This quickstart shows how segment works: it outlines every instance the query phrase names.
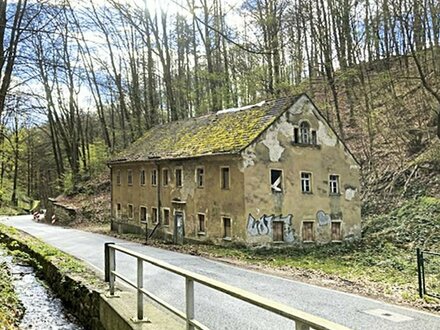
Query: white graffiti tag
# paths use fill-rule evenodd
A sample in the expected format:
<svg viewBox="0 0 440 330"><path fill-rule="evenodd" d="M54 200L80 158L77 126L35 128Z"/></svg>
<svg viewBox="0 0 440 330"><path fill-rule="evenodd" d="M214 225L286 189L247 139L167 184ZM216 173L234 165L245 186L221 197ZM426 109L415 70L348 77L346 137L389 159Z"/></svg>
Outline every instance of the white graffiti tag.
<svg viewBox="0 0 440 330"><path fill-rule="evenodd" d="M292 227L292 215L290 214L284 217L271 215L270 216L266 215L261 216L259 219L254 218L250 213L248 217L247 230L249 235L254 236L263 236L265 235L272 236L272 229L274 221L283 222L283 240L287 242L294 242L294 231Z"/></svg>

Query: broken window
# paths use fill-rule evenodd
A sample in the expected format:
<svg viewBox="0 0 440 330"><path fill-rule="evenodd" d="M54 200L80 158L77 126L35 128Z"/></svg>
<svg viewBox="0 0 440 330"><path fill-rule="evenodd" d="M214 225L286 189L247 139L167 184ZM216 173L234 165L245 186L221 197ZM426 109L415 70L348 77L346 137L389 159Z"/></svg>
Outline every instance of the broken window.
<svg viewBox="0 0 440 330"><path fill-rule="evenodd" d="M300 125L300 143L306 144L310 144L310 126L308 122L302 122Z"/></svg>
<svg viewBox="0 0 440 330"><path fill-rule="evenodd" d="M313 145L317 145L317 135L316 131L312 131L311 138L311 142Z"/></svg>
<svg viewBox="0 0 440 330"><path fill-rule="evenodd" d="M221 170L221 189L229 189L229 182L230 178L229 171L229 167L222 167Z"/></svg>
<svg viewBox="0 0 440 330"><path fill-rule="evenodd" d="M121 185L121 172L119 169L116 173L116 181L117 185Z"/></svg>
<svg viewBox="0 0 440 330"><path fill-rule="evenodd" d="M329 178L329 188L330 194L339 194L339 175L330 175Z"/></svg>
<svg viewBox="0 0 440 330"><path fill-rule="evenodd" d="M282 191L282 170L276 170L272 169L271 172L271 187L272 193L281 193Z"/></svg>
<svg viewBox="0 0 440 330"><path fill-rule="evenodd" d="M168 169L163 169L162 172L162 182L163 186L168 186L169 180L169 173Z"/></svg>
<svg viewBox="0 0 440 330"><path fill-rule="evenodd" d="M197 168L196 171L196 179L197 187L199 188L203 188L204 186L204 168Z"/></svg>
<svg viewBox="0 0 440 330"><path fill-rule="evenodd" d="M128 204L128 218L132 219L133 217L133 206L132 204Z"/></svg>
<svg viewBox="0 0 440 330"><path fill-rule="evenodd" d="M147 209L148 208L140 206L140 222L144 223L147 222Z"/></svg>
<svg viewBox="0 0 440 330"><path fill-rule="evenodd" d="M273 241L276 242L280 242L284 240L284 222L280 221L273 221Z"/></svg>
<svg viewBox="0 0 440 330"><path fill-rule="evenodd" d="M130 168L127 172L127 181L128 185L132 185L133 183L133 178L132 171Z"/></svg>
<svg viewBox="0 0 440 330"><path fill-rule="evenodd" d="M146 179L145 170L141 170L140 173L140 183L141 185L145 185L146 181Z"/></svg>
<svg viewBox="0 0 440 330"><path fill-rule="evenodd" d="M154 168L151 172L151 184L154 186L158 185L157 184L157 170L155 169Z"/></svg>
<svg viewBox="0 0 440 330"><path fill-rule="evenodd" d="M226 217L223 217L223 238L231 238L231 219Z"/></svg>
<svg viewBox="0 0 440 330"><path fill-rule="evenodd" d="M312 174L308 172L301 172L301 189L303 193L311 193L312 191L311 186Z"/></svg>
<svg viewBox="0 0 440 330"><path fill-rule="evenodd" d="M305 221L303 222L303 226L302 235L303 241L314 241L314 222L312 221Z"/></svg>
<svg viewBox="0 0 440 330"><path fill-rule="evenodd" d="M332 241L340 241L342 240L341 229L341 222L339 221L332 221L331 226L331 237Z"/></svg>
<svg viewBox="0 0 440 330"><path fill-rule="evenodd" d="M163 224L168 226L170 223L170 210L165 208L163 210Z"/></svg>
<svg viewBox="0 0 440 330"><path fill-rule="evenodd" d="M176 168L175 171L176 187L182 187L183 185L182 169L180 168Z"/></svg>
<svg viewBox="0 0 440 330"><path fill-rule="evenodd" d="M158 209L154 207L152 209L152 220L154 224L157 224L158 222Z"/></svg>
<svg viewBox="0 0 440 330"><path fill-rule="evenodd" d="M200 213L198 215L198 222L199 226L198 231L204 233L205 231L205 215Z"/></svg>

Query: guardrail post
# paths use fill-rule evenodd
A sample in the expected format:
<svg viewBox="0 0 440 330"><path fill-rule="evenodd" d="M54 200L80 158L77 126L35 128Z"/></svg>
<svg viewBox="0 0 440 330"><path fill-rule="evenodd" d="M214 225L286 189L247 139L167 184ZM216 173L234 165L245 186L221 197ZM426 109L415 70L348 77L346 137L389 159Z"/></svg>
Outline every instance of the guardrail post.
<svg viewBox="0 0 440 330"><path fill-rule="evenodd" d="M113 272L116 270L115 250L109 245L108 244L109 262L108 260L109 266L109 281L110 295L114 295L115 291L115 276Z"/></svg>
<svg viewBox="0 0 440 330"><path fill-rule="evenodd" d="M295 330L310 330L310 327L306 324L300 321L295 321Z"/></svg>
<svg viewBox="0 0 440 330"><path fill-rule="evenodd" d="M191 322L194 318L195 315L194 310L194 282L192 279L186 278L186 321L187 325L186 328L187 330L191 330L195 329L193 324Z"/></svg>
<svg viewBox="0 0 440 330"><path fill-rule="evenodd" d="M104 244L104 266L105 273L104 278L105 282L109 282L110 269L109 266L109 245L111 244L115 244L112 242L107 242L105 243Z"/></svg>
<svg viewBox="0 0 440 330"><path fill-rule="evenodd" d="M420 248L418 248L416 249L417 261L417 268L418 276L419 294L420 298L423 298L423 287L422 270L421 272L422 267L421 265L423 261L422 261L421 257L421 253Z"/></svg>
<svg viewBox="0 0 440 330"><path fill-rule="evenodd" d="M138 320L143 320L143 308L144 310L143 301L143 294L141 290L143 287L143 261L141 258L137 258L137 316Z"/></svg>

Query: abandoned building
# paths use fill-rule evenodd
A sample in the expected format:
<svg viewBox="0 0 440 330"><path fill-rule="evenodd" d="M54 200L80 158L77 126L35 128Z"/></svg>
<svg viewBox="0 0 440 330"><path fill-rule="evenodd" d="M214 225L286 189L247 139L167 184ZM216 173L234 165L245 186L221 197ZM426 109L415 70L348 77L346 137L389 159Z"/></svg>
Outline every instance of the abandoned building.
<svg viewBox="0 0 440 330"><path fill-rule="evenodd" d="M154 236L181 242L185 240L210 241L216 243L236 242L250 244L269 244L273 243L300 244L307 242L327 243L360 237L361 222L359 188L359 164L307 95L302 95L261 102L251 106L224 110L199 117L172 122L152 128L117 157L108 162L111 172L112 229L124 232L150 233L154 231Z"/></svg>

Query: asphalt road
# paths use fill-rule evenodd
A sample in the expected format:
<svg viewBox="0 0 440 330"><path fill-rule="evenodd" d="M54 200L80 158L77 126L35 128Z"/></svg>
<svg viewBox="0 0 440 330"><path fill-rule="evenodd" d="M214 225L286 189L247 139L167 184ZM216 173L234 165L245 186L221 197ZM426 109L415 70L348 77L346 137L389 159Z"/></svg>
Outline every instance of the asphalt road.
<svg viewBox="0 0 440 330"><path fill-rule="evenodd" d="M440 329L440 317L432 314L389 304L367 298L256 272L198 257L169 251L116 239L103 235L33 222L30 216L20 216L18 217L0 218L0 221L29 233L60 249L85 261L102 272L103 268L103 247L105 242L124 243L126 247L177 266L212 278L288 305L300 310L322 317L354 329L376 329L423 330ZM290 321L195 283L196 319L212 329L294 329L294 324ZM184 279L153 266L145 266L145 288L179 309L184 310ZM136 262L133 258L117 254L117 270L134 281L136 272Z"/></svg>

